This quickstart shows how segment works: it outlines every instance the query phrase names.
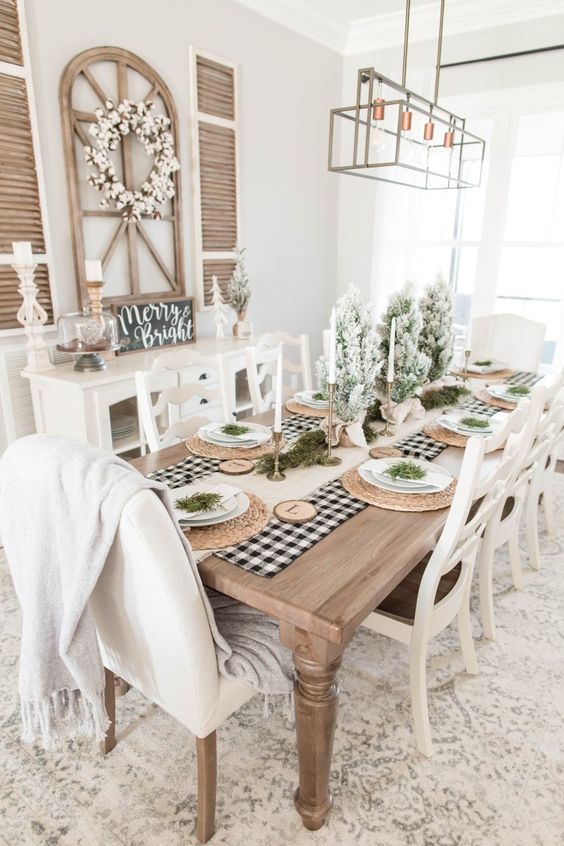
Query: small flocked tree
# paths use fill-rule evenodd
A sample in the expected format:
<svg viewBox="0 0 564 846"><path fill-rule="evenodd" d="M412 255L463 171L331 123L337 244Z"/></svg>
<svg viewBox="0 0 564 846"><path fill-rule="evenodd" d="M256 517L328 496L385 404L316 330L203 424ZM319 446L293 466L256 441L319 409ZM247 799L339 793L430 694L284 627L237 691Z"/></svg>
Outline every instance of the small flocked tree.
<svg viewBox="0 0 564 846"><path fill-rule="evenodd" d="M231 307L235 310L240 320L244 319L244 314L246 311L251 296L251 292L248 273L246 268L245 259L245 248L238 248L236 262L232 277L229 283L227 291L229 298Z"/></svg>
<svg viewBox="0 0 564 846"><path fill-rule="evenodd" d="M386 379L390 337L391 318L396 317L395 353L394 360L394 380L391 397L394 402L400 403L415 396L427 378L431 362L428 356L419 349L419 339L421 331L422 319L413 284L407 282L403 288L391 296L379 329L381 339L380 346L380 354L384 363L377 380L377 387L381 397L385 399L387 387Z"/></svg>
<svg viewBox="0 0 564 846"><path fill-rule="evenodd" d="M454 341L453 320L453 302L450 288L440 272L436 276L435 281L426 288L420 302L422 324L419 347L430 359L429 380L434 381L446 375L452 361Z"/></svg>
<svg viewBox="0 0 564 846"><path fill-rule="evenodd" d="M226 315L226 309L217 276L215 274L212 278L212 300L213 318L216 328L216 337L220 338L224 337L224 325L228 323L228 319Z"/></svg>
<svg viewBox="0 0 564 846"><path fill-rule="evenodd" d="M359 420L373 402L375 397L375 378L380 368L377 332L369 307L363 303L359 289L351 285L346 294L336 302L336 372L335 409L337 417L344 422L353 422ZM316 363L316 368L319 390L324 396L328 396L328 359L324 354Z"/></svg>

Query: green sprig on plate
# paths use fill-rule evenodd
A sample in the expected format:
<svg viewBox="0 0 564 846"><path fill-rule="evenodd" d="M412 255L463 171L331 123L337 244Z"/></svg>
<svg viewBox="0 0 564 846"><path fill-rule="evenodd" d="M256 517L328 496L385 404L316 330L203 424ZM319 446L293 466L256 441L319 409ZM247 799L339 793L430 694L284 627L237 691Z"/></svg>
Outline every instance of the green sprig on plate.
<svg viewBox="0 0 564 846"><path fill-rule="evenodd" d="M321 392L316 392L315 394L314 392L312 399L315 401L328 401L328 397Z"/></svg>
<svg viewBox="0 0 564 846"><path fill-rule="evenodd" d="M175 507L190 514L202 512L209 512L218 508L221 504L222 498L220 494L212 492L198 492L191 495L180 498L175 501Z"/></svg>
<svg viewBox="0 0 564 846"><path fill-rule="evenodd" d="M422 480L426 477L427 472L424 468L412 461L407 461L403 462L399 462L388 467L384 473L392 479L411 480L415 481Z"/></svg>
<svg viewBox="0 0 564 846"><path fill-rule="evenodd" d="M490 428L490 424L489 421L474 417L464 417L459 421L459 425L465 426L467 428L478 429L476 430Z"/></svg>
<svg viewBox="0 0 564 846"><path fill-rule="evenodd" d="M522 385L517 385L511 387L507 389L507 394L517 397L523 397L528 396L530 392L530 388L526 386Z"/></svg>
<svg viewBox="0 0 564 846"><path fill-rule="evenodd" d="M246 434L251 431L250 427L243 425L233 423L229 423L222 426L220 431L225 435L234 437Z"/></svg>
<svg viewBox="0 0 564 846"><path fill-rule="evenodd" d="M484 367L488 367L492 365L494 361L490 360L479 360L472 363L476 366Z"/></svg>

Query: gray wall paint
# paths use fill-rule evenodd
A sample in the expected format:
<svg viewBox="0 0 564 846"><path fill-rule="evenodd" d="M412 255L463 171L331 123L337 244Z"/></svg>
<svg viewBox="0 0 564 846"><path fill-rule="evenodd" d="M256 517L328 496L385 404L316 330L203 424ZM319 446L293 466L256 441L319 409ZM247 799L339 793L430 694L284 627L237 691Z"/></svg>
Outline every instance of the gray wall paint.
<svg viewBox="0 0 564 846"><path fill-rule="evenodd" d="M240 175L242 242L246 245L254 297L250 316L259 332L279 328L311 334L313 354L319 353L321 330L326 325L336 283L337 209L338 178L326 170L328 109L340 99L342 58L335 53L228 0L95 0L26 0L27 15L56 272L61 311L73 310L77 306L58 101L59 80L67 62L83 49L103 45L121 46L140 55L164 77L175 98L180 120L187 283L188 293L194 293L194 262L192 240L189 104L189 44L239 63L240 125ZM199 316L199 334L212 332L208 314Z"/></svg>

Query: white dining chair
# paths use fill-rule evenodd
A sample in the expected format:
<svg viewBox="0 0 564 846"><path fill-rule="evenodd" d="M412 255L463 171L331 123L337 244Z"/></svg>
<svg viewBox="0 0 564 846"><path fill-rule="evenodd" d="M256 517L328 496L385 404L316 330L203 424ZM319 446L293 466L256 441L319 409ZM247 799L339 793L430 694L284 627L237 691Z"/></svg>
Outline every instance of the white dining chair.
<svg viewBox="0 0 564 846"><path fill-rule="evenodd" d="M530 400L523 401L520 405L526 416L525 423L518 435L513 439L509 440L506 449L514 449L516 459L511 474L507 479L503 496L496 511L489 520L480 545L479 563L480 605L484 635L488 640L495 640L495 620L493 594L493 569L496 552L507 543L514 587L518 590L522 590L524 586L519 539L520 525L529 485L536 468L535 457L532 453L546 401L547 392L543 385L538 385L532 390Z"/></svg>
<svg viewBox="0 0 564 846"><path fill-rule="evenodd" d="M559 389L555 395L553 387L548 389L549 408L539 422L538 432L531 451L531 461L536 465L530 481L526 507L527 545L529 562L533 570L540 570L541 565L538 530L539 510L542 502L547 530L553 537L556 532L553 497L553 488L554 474L564 440L564 391L561 387L561 380L557 379L556 385Z"/></svg>
<svg viewBox="0 0 564 846"><path fill-rule="evenodd" d="M288 349L295 349L297 353L297 362L287 357L283 357L284 380L291 388L293 393L297 390L312 390L312 376L309 337L306 333L298 336L292 336L286 331L273 331L262 335L258 338L256 346L258 350L276 348L283 344L285 354Z"/></svg>
<svg viewBox="0 0 564 846"><path fill-rule="evenodd" d="M283 344L272 347L261 347L257 346L249 347L245 350L247 380L252 406L253 414L261 414L271 409L275 400L275 392L277 365L279 357L283 352Z"/></svg>
<svg viewBox="0 0 564 846"><path fill-rule="evenodd" d="M472 576L477 552L484 526L497 507L504 479L509 474L515 458L508 454L486 477L481 478L482 462L486 447L484 438L473 437L468 440L453 501L440 537L432 553L420 562L365 620L363 625L374 631L406 644L409 648L411 701L417 749L425 756L431 756L433 752L429 717L426 678L426 662L428 642L457 618L461 646L467 673L478 674L471 629L469 601Z"/></svg>
<svg viewBox="0 0 564 846"><path fill-rule="evenodd" d="M192 352L182 350L166 352L156 358L150 371L137 371L135 376L141 440L145 439L150 452L159 450L193 434L200 426L213 420L228 422L232 420L227 391L227 382L221 356L204 357Z"/></svg>
<svg viewBox="0 0 564 846"><path fill-rule="evenodd" d="M493 314L474 318L472 322L471 344L472 360L492 359L503 362L513 369L537 373L542 358L546 325L515 314Z"/></svg>
<svg viewBox="0 0 564 846"><path fill-rule="evenodd" d="M134 495L123 510L115 541L92 596L90 606L93 613L106 674L106 709L111 720L110 728L102 748L106 754L115 747L115 719L114 674L119 676L174 717L196 736L198 788L196 836L203 843L213 835L217 778L216 755L216 729L255 694L254 688L246 681L227 678L219 674L213 640L199 588L188 564L185 550L174 525L163 504L153 492L144 490Z"/></svg>

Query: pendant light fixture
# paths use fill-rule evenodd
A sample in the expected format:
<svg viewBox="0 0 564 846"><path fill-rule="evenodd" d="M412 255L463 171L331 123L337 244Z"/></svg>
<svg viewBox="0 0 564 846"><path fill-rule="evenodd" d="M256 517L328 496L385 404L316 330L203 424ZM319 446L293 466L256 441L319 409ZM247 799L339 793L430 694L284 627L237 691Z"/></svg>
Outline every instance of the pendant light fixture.
<svg viewBox="0 0 564 846"><path fill-rule="evenodd" d="M437 47L434 97L432 101L407 88L406 82L411 0L406 1L401 85L372 68L358 69L355 105L332 109L330 115L329 148L329 170L352 175L424 189L476 187L480 185L485 146L485 142L466 129L466 120L438 105L445 0L440 0L440 15Z"/></svg>

